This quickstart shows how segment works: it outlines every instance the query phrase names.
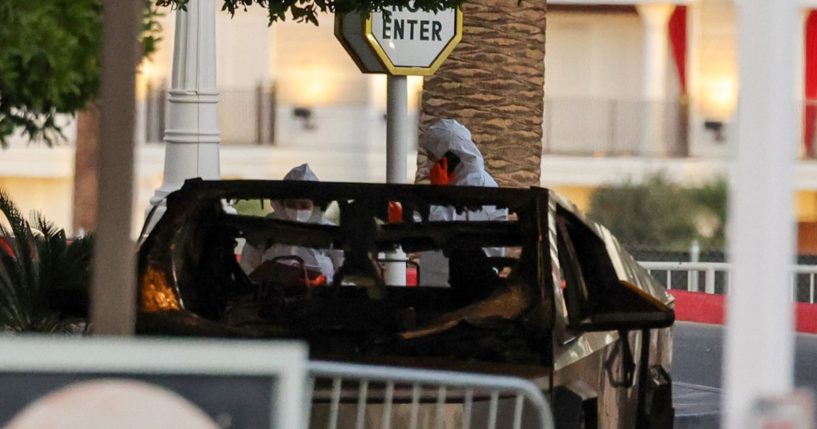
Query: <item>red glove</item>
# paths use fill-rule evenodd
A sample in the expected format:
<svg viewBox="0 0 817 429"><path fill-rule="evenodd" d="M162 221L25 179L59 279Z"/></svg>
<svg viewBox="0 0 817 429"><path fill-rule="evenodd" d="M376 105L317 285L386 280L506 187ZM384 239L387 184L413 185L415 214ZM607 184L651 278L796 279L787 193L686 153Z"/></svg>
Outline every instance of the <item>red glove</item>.
<svg viewBox="0 0 817 429"><path fill-rule="evenodd" d="M402 223L403 219L402 218L403 213L401 203L394 201L390 201L388 204L388 222L393 224L398 223Z"/></svg>
<svg viewBox="0 0 817 429"><path fill-rule="evenodd" d="M308 287L317 287L326 285L326 276L322 274L321 274L316 277L311 279L309 278L305 279L306 283Z"/></svg>
<svg viewBox="0 0 817 429"><path fill-rule="evenodd" d="M434 164L430 171L430 183L437 185L448 185L450 182L450 178L448 174L448 160L445 156L438 161Z"/></svg>

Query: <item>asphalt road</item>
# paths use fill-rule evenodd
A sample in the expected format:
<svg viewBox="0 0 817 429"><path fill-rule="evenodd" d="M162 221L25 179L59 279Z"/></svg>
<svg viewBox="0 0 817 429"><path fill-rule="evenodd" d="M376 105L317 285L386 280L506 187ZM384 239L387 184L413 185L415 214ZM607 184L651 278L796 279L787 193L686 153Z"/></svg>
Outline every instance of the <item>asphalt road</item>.
<svg viewBox="0 0 817 429"><path fill-rule="evenodd" d="M724 328L719 325L712 325L684 322L676 322L673 332L674 342L672 376L675 381L718 388L722 387L722 365ZM817 392L817 335L807 334L797 334L796 339L795 369L794 380L797 387L809 387Z"/></svg>
<svg viewBox="0 0 817 429"><path fill-rule="evenodd" d="M675 429L698 429L719 428L721 389L723 381L722 367L724 326L683 322L676 322L673 331L673 364L672 368L673 386L673 404L676 410ZM796 334L794 380L796 386L811 389L817 393L817 335L807 334Z"/></svg>

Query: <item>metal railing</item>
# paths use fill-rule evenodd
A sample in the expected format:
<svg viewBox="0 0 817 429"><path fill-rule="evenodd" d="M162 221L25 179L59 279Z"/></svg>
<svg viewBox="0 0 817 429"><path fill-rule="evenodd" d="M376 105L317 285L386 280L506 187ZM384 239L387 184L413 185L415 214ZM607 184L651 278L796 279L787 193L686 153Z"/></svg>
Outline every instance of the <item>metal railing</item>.
<svg viewBox="0 0 817 429"><path fill-rule="evenodd" d="M258 83L254 89L220 89L219 94L219 111L218 126L220 133L221 143L227 145L253 145L274 144L276 139L275 132L276 86ZM157 143L162 142L167 118L167 88L161 87L148 87L146 91L145 106L144 135L147 143Z"/></svg>
<svg viewBox="0 0 817 429"><path fill-rule="evenodd" d="M539 388L531 382L520 378L457 372L313 361L309 365L312 396L312 406L310 412L310 428L338 429L342 428L417 429L470 428L474 427L494 429L554 428L551 410Z"/></svg>
<svg viewBox="0 0 817 429"><path fill-rule="evenodd" d="M720 262L649 262L638 262L669 289L674 289L715 294L728 294L732 286L730 272L731 264ZM799 302L813 303L817 302L817 265L794 265L792 273L792 299Z"/></svg>
<svg viewBox="0 0 817 429"><path fill-rule="evenodd" d="M590 156L633 156L662 154L666 156L681 157L688 156L689 151L687 131L688 127L688 107L681 101L658 102L638 99L582 97L572 98L546 98L544 106L544 133L543 152L552 154ZM649 122L654 130L648 133L645 126ZM660 141L652 141L655 137Z"/></svg>
<svg viewBox="0 0 817 429"><path fill-rule="evenodd" d="M704 119L703 123L690 123L689 105L683 100L651 101L635 98L572 97L547 97L544 102L544 132L543 153L549 154L591 156L621 156L660 155L674 157L689 157L691 127L700 127L711 132L716 141L726 143L726 135L736 132L738 125L736 121L725 122ZM803 121L798 131L796 142L801 159L817 159L817 113L817 99L796 101L798 119ZM653 129L653 133L644 132L647 124Z"/></svg>

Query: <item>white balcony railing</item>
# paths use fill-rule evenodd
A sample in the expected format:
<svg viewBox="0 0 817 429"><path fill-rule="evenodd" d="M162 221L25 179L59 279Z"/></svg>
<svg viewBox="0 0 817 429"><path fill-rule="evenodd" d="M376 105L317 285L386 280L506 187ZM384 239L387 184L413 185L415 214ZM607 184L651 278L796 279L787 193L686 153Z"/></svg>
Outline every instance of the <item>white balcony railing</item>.
<svg viewBox="0 0 817 429"><path fill-rule="evenodd" d="M554 155L607 157L626 156L641 156L679 158L690 156L690 128L688 107L683 101L652 102L634 98L573 97L569 98L546 98L544 104L544 118L543 153ZM385 123L373 108L364 104L347 104L310 108L282 104L276 98L275 87L259 84L255 89L237 90L220 90L219 111L219 125L222 143L226 145L252 145L298 143L305 139L330 139L333 146L353 146L359 149L369 146L371 137L385 131ZM140 129L137 133L147 142L161 142L166 118L166 90L160 87L148 89L140 111ZM817 99L798 103L800 116L814 115L814 128L817 129ZM800 153L803 158L817 159L817 130L813 134L814 143L807 149L799 138ZM705 127L716 135L724 132L724 123L708 122L697 126ZM291 135L295 129L304 131L306 137L296 138ZM316 127L328 131L328 135L313 131ZM413 122L417 120L415 110L411 109ZM730 122L730 130L737 126Z"/></svg>
<svg viewBox="0 0 817 429"><path fill-rule="evenodd" d="M732 284L730 272L732 264L720 262L638 262L645 268L660 282L669 289L683 290L693 292L703 292L711 294L728 294L731 289L738 286ZM791 285L792 300L800 302L813 303L817 302L817 265L807 265L801 264L794 266L792 270Z"/></svg>
<svg viewBox="0 0 817 429"><path fill-rule="evenodd" d="M545 100L543 152L551 154L586 156L623 156L656 155L675 157L684 157L689 155L687 133L687 107L679 102L652 102L636 99L626 99L582 98L551 98ZM657 121L651 129L646 128L645 123Z"/></svg>
<svg viewBox="0 0 817 429"><path fill-rule="evenodd" d="M239 90L223 90L219 92L219 127L222 143L227 145L236 144L248 145L257 144L271 144L275 142L275 113L276 103L274 87L270 88L259 84L255 89ZM144 124L144 138L146 142L153 143L162 141L166 121L167 109L166 88L152 88L147 90L147 95L144 101L144 122L137 122Z"/></svg>

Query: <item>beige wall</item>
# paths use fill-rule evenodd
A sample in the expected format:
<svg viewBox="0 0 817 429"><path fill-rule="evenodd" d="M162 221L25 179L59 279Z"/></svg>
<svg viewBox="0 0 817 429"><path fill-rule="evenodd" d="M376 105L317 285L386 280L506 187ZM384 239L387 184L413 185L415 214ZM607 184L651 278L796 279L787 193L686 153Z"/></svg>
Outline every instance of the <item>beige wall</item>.
<svg viewBox="0 0 817 429"><path fill-rule="evenodd" d="M32 215L36 210L58 227L64 228L70 236L71 232L73 185L72 178L49 179L45 178L22 178L0 177L0 188L4 189L23 214L29 220L33 219Z"/></svg>
<svg viewBox="0 0 817 429"><path fill-rule="evenodd" d="M641 20L636 13L601 13L549 11L548 16L545 90L547 98L576 97L629 97L636 98L641 96L642 68L642 48L643 32Z"/></svg>
<svg viewBox="0 0 817 429"><path fill-rule="evenodd" d="M730 155L730 145L734 144L737 131L734 123L738 93L737 26L736 8L733 0L701 0L690 6L688 16L689 23L688 58L688 85L690 96L690 145L692 153L697 156L714 157L726 157ZM705 129L704 124L707 120L725 122L725 141L717 142L714 133Z"/></svg>
<svg viewBox="0 0 817 429"><path fill-rule="evenodd" d="M254 7L245 12L237 12L236 16L232 18L225 12L217 10L216 17L217 84L219 88L232 89L244 89L251 90L255 88L258 82L269 82L270 76L267 60L270 50L270 43L274 40L275 30L267 27L267 18L262 8Z"/></svg>
<svg viewBox="0 0 817 429"><path fill-rule="evenodd" d="M691 89L696 96L696 104L702 115L708 118L726 121L731 120L736 108L738 67L737 60L737 28L735 3L731 0L707 0L697 3L693 8L693 21L696 25L695 36L695 49L690 52L690 64L695 80Z"/></svg>
<svg viewBox="0 0 817 429"><path fill-rule="evenodd" d="M368 79L360 71L346 52L335 38L333 30L333 20L331 15L322 15L320 19L321 25L317 26L289 21L272 24L276 33L275 52L276 61L273 71L276 80L280 103L311 107L338 104L368 104Z"/></svg>
<svg viewBox="0 0 817 429"><path fill-rule="evenodd" d="M220 5L216 4L216 30L217 84L219 88L242 89L253 89L257 81L267 81L270 76L268 60L270 53L269 45L274 41L274 31L268 28L265 11L258 7L248 8L248 12L238 11L234 19L227 13L220 10ZM141 67L143 77L149 80L155 85L165 84L170 86L175 26L175 12L167 8L160 8L164 15L158 19L162 27L161 40L158 45L158 50Z"/></svg>

